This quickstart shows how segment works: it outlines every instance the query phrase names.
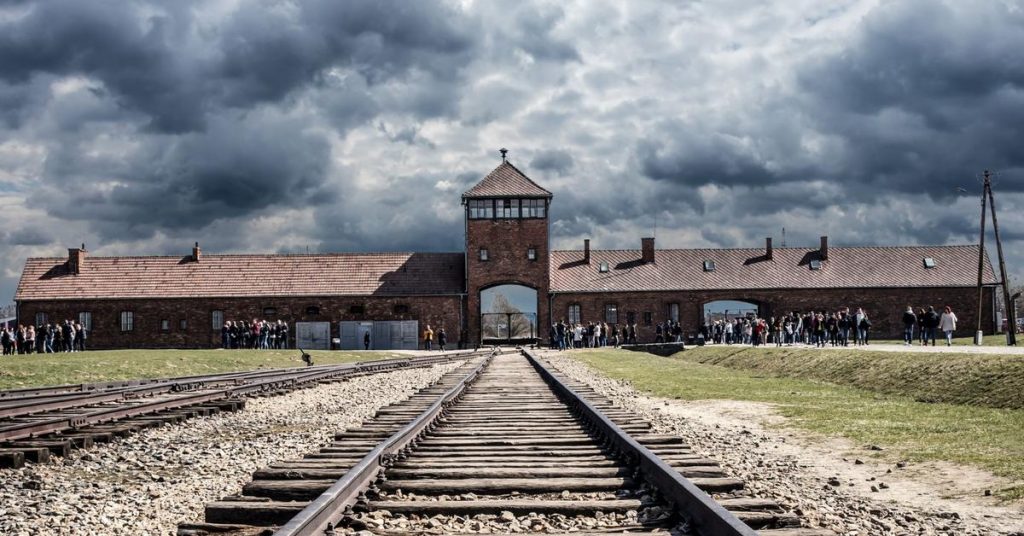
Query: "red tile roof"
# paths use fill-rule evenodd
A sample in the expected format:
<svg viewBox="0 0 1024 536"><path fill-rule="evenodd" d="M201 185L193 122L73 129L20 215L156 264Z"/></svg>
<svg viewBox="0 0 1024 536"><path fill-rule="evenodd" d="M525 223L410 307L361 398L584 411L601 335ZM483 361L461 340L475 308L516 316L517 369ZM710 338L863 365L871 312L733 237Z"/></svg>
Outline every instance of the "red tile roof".
<svg viewBox="0 0 1024 536"><path fill-rule="evenodd" d="M548 198L553 197L551 193L538 185L510 163L506 161L501 164L468 191L463 194L463 199L476 198L511 197L541 197Z"/></svg>
<svg viewBox="0 0 1024 536"><path fill-rule="evenodd" d="M83 270L78 276L69 271L64 258L28 258L14 300L211 297L281 296L357 296L446 295L463 293L464 283L464 255L460 253L355 253L348 254L264 255L202 255L200 262L193 262L191 257L86 257Z"/></svg>
<svg viewBox="0 0 1024 536"><path fill-rule="evenodd" d="M879 247L830 247L820 270L810 270L809 261L820 258L818 249L775 248L772 260L766 260L764 249L697 249L657 250L654 264L641 263L641 250L592 250L590 264L583 264L583 251L553 251L550 256L551 292L584 292L674 290L846 288L923 287L968 287L977 285L978 245L966 246ZM998 283L986 253L984 283ZM924 257L933 257L936 268L926 269L923 262ZM704 272L704 260L715 261L715 271ZM602 260L610 265L608 273L598 273Z"/></svg>

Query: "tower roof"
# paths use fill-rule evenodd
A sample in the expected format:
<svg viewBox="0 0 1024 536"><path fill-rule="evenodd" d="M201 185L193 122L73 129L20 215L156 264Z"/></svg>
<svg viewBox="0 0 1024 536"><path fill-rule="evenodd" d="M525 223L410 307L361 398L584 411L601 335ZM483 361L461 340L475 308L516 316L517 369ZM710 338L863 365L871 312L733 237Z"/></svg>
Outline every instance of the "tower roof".
<svg viewBox="0 0 1024 536"><path fill-rule="evenodd" d="M551 198L553 194L538 185L509 162L504 161L478 183L463 194L462 199L485 198L518 197Z"/></svg>

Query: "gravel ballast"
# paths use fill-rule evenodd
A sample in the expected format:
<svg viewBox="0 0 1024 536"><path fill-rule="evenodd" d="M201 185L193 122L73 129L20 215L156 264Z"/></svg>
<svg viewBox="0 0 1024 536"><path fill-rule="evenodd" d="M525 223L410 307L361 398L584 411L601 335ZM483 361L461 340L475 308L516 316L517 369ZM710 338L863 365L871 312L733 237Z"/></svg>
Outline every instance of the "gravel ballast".
<svg viewBox="0 0 1024 536"><path fill-rule="evenodd" d="M355 378L346 382L323 385L276 397L250 399L244 411L189 420L180 424L147 430L111 444L73 453L71 459L14 470L0 470L0 534L16 536L102 534L165 535L174 534L178 523L202 520L204 504L239 492L253 471L279 459L296 458L329 442L334 433L360 424L381 407L402 400L459 366L459 362Z"/></svg>
<svg viewBox="0 0 1024 536"><path fill-rule="evenodd" d="M915 506L925 499L899 500L890 495L883 496L897 475L890 473L902 470L899 463L888 470L882 468L877 477L860 478L852 475L866 476L869 465L876 462L842 458L833 454L834 459L821 457L821 449L802 451L789 433L763 427L758 423L737 418L718 418L688 407L694 403L647 397L625 383L613 380L564 354L543 351L543 356L566 376L589 385L622 407L636 412L639 417L649 420L657 431L681 436L699 453L719 461L726 472L744 480L752 496L773 499L800 516L810 526L830 529L843 536L905 535L1023 535L1024 516L1010 508L990 507L979 508L965 504L959 509L922 485L911 495L937 495L929 504L943 504L945 508L926 508Z"/></svg>

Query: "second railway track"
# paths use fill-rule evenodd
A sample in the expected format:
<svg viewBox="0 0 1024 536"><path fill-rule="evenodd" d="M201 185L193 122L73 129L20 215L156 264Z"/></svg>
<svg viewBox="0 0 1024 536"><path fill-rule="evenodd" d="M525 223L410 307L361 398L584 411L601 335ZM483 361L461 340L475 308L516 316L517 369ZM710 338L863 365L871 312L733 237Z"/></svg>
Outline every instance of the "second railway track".
<svg viewBox="0 0 1024 536"><path fill-rule="evenodd" d="M525 352L472 360L404 402L382 409L361 427L336 434L335 442L303 457L278 462L256 472L240 494L207 505L204 522L179 524L178 536L214 534L301 536L340 534L367 531L376 534L434 534L544 532L664 534L806 536L833 535L830 531L798 527L801 521L772 501L748 496L741 481L727 476L714 461L693 452L680 438L652 433L650 424L615 406L589 389L563 379L532 354Z"/></svg>
<svg viewBox="0 0 1024 536"><path fill-rule="evenodd" d="M84 448L147 428L223 411L233 411L244 407L246 397L277 395L307 386L409 367L420 367L487 354L467 351L428 355L409 359L393 359L344 364L233 372L201 376L120 381L0 391L0 467L20 467L27 461L39 463L48 461L51 454L65 456L74 448Z"/></svg>

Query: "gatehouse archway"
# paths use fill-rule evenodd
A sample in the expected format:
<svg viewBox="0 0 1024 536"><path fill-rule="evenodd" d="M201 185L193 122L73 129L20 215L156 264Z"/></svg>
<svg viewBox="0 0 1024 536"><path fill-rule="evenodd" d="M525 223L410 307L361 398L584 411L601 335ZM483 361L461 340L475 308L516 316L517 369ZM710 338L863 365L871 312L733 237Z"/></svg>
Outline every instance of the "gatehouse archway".
<svg viewBox="0 0 1024 536"><path fill-rule="evenodd" d="M504 344L526 342L531 342L537 337L538 305L536 289L524 285L514 284L503 284L486 288L480 291L481 331L481 339L484 344Z"/></svg>
<svg viewBox="0 0 1024 536"><path fill-rule="evenodd" d="M715 321L728 319L760 317L763 313L761 305L756 302L741 300L716 300L703 304L702 309L702 318L705 325Z"/></svg>

